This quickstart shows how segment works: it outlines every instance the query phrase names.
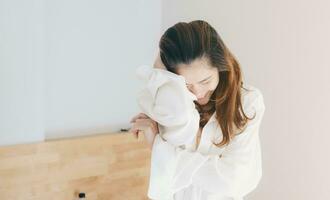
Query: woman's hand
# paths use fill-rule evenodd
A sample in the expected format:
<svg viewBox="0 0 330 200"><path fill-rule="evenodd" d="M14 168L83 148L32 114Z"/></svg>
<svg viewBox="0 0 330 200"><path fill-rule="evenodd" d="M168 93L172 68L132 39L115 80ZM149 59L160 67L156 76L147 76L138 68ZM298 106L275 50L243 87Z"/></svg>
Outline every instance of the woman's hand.
<svg viewBox="0 0 330 200"><path fill-rule="evenodd" d="M156 58L154 62L154 68L158 68L162 69L167 70L160 57L160 53L158 53Z"/></svg>
<svg viewBox="0 0 330 200"><path fill-rule="evenodd" d="M150 118L146 115L143 113L139 113L139 114L133 117L130 122L131 122L132 126L130 130L131 133L137 138L138 138L138 134L142 131L146 140L147 140L150 149L152 149L152 148L156 134L160 133L159 132L158 123Z"/></svg>

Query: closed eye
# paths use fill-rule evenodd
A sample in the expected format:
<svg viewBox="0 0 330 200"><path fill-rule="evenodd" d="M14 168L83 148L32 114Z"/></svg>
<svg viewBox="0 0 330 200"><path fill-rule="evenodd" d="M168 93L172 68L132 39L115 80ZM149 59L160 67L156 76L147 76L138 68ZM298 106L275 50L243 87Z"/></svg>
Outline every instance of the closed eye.
<svg viewBox="0 0 330 200"><path fill-rule="evenodd" d="M203 85L209 84L212 79L212 76L208 77L208 78L201 81L199 83ZM190 84L186 84L187 87L190 87L192 85Z"/></svg>
<svg viewBox="0 0 330 200"><path fill-rule="evenodd" d="M205 82L201 83L204 85L205 85L209 83L211 81L207 81Z"/></svg>

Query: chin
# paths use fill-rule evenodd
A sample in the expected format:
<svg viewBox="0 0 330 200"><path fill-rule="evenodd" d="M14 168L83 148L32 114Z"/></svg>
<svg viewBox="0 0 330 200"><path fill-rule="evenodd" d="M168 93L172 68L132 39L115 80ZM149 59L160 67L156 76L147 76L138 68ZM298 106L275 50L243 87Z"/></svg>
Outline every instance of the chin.
<svg viewBox="0 0 330 200"><path fill-rule="evenodd" d="M205 105L210 101L208 100L204 102L198 102L198 101L196 102L200 105Z"/></svg>

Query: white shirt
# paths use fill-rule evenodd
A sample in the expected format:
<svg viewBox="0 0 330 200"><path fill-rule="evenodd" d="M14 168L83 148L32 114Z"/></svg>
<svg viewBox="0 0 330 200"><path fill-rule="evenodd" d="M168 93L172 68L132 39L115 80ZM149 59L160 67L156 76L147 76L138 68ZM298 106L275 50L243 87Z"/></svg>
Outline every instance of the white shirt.
<svg viewBox="0 0 330 200"><path fill-rule="evenodd" d="M187 89L184 77L165 70L144 65L137 68L136 72L138 77L146 83L143 89L138 93L137 102L143 113L158 122L160 133L156 135L151 154L151 161L148 197L153 200L239 200L256 188L262 176L262 167L259 131L265 108L262 92L249 84L244 87L252 91L242 90L242 103L244 112L251 118L256 111L256 117L249 122L244 132L237 136L226 147L216 147L212 142L219 143L222 139L222 132L214 113L203 128L200 143L196 150L195 141L199 127L199 115L194 105L195 96Z"/></svg>

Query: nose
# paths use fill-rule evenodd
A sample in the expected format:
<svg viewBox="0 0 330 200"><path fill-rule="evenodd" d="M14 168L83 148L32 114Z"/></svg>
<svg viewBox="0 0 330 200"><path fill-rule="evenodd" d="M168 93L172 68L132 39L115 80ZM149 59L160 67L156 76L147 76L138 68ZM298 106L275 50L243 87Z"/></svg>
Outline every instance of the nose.
<svg viewBox="0 0 330 200"><path fill-rule="evenodd" d="M196 94L197 99L200 99L204 97L205 96L201 93L197 93L199 94Z"/></svg>
<svg viewBox="0 0 330 200"><path fill-rule="evenodd" d="M204 97L205 95L205 93L203 92L201 88L194 86L191 90L191 92L198 98L196 99L200 99Z"/></svg>

